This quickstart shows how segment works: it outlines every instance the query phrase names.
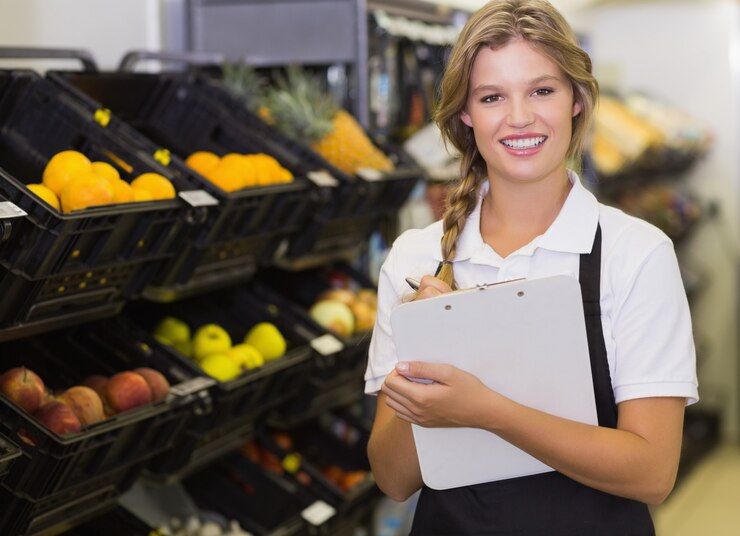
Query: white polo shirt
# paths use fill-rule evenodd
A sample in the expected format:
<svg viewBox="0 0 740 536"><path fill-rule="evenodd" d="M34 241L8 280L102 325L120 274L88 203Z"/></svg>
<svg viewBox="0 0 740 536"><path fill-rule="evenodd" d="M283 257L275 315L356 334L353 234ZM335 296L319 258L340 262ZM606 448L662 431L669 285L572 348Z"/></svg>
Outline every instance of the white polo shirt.
<svg viewBox="0 0 740 536"><path fill-rule="evenodd" d="M545 233L503 259L483 241L480 231L481 200L490 187L486 180L480 189L476 208L470 215L458 241L454 265L455 278L460 288L520 278L537 278L563 274L579 279L580 254L590 252L598 222L602 228L601 317L611 377L616 402L645 397L667 396L686 397L688 405L698 401L695 353L689 308L672 242L665 234L653 225L598 202L594 195L583 187L576 173L568 171L573 186L558 216ZM417 279L434 273L441 259L442 222L438 221L425 228L405 231L395 242L381 270L379 280L377 317L370 344L368 365L365 375L365 393L375 394L398 360L391 330L390 313L411 290L405 281L406 276Z"/></svg>

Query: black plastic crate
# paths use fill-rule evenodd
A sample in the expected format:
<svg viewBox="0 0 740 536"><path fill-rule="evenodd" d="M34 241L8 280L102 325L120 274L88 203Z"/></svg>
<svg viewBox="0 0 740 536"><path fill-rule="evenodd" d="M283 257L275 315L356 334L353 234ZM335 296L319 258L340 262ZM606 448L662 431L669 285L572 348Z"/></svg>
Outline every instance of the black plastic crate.
<svg viewBox="0 0 740 536"><path fill-rule="evenodd" d="M170 166L189 174L198 185L219 200L220 205L215 219L209 223L209 232L205 241L182 252L177 261L160 272L148 296L159 301L168 301L230 282L250 278L260 265L271 261L282 241L303 231L316 214L325 214L330 198L328 188L315 186L307 177L313 169L310 164L273 139L272 133L238 121L232 112L213 99L200 79L192 76L175 74L54 72L49 77L85 106L106 106L147 137L122 124L118 129L126 134L131 143L149 152L157 150L149 139L174 152ZM274 157L295 176L293 183L250 188L230 193L225 192L185 166L182 159L197 151L210 151L222 156L228 153L265 153Z"/></svg>
<svg viewBox="0 0 740 536"><path fill-rule="evenodd" d="M343 406L361 399L363 395L363 379L371 335L371 331L356 332L349 338L341 339L342 349L335 353L318 354L313 364L309 378L299 399L281 408L280 415L272 420L284 427L290 427L335 407ZM307 314L321 293L335 287L349 285L357 288L376 289L367 277L345 264L331 266L296 272L291 272L275 269L263 272L259 279L285 298L284 307L291 307L318 333L329 333L327 329L320 326Z"/></svg>
<svg viewBox="0 0 740 536"><path fill-rule="evenodd" d="M0 504L4 505L0 513L0 532L5 536L26 535L24 536L58 534L94 518L115 507L118 497L134 483L141 470L141 463L115 471L42 499L36 500L15 496L5 489L0 488ZM96 534L123 534L132 535L136 533L114 533L115 527L109 527L104 531Z"/></svg>
<svg viewBox="0 0 740 536"><path fill-rule="evenodd" d="M1 435L0 436L0 484L5 474L7 474L15 461L20 457L21 453L20 449L14 444Z"/></svg>
<svg viewBox="0 0 740 536"><path fill-rule="evenodd" d="M0 174L0 196L28 213L27 217L8 220L12 227L0 246L0 262L6 267L31 279L115 265L128 261L143 262L165 258L174 254L184 233L191 231L186 225L188 206L176 199L156 202L124 204L91 208L71 214L63 214L43 203L24 187L27 183L40 182L45 165L50 158L60 151L71 149L81 152L94 161L105 161L117 168L124 179L132 179L142 173L153 171L168 177L178 190L189 190L191 186L178 174L171 173L150 156L137 151L118 135L95 121L93 113L80 107L54 84L31 71L0 71L0 167L4 172Z"/></svg>
<svg viewBox="0 0 740 536"><path fill-rule="evenodd" d="M76 527L74 529L64 533L65 536L99 536L104 533L107 536L148 536L156 534L156 527L151 527L137 517L121 506L117 506L108 512L98 516L84 524Z"/></svg>
<svg viewBox="0 0 740 536"><path fill-rule="evenodd" d="M357 522L369 513L367 508L380 494L371 472L366 452L370 431L349 414L344 412L336 414L327 413L308 423L288 431L261 432L258 444L272 452L289 468L291 457L300 465L284 472L285 477L310 490L313 495L331 505L338 511L338 517L348 522ZM343 478L349 478L350 473L355 473L355 479L345 486L340 483ZM301 470L309 476L299 476ZM279 440L277 435L283 435Z"/></svg>
<svg viewBox="0 0 740 536"><path fill-rule="evenodd" d="M5 478L3 485L17 496L35 501L60 493L122 468L138 466L175 445L194 411L194 405L200 404L207 395L206 388L213 382L191 381L192 376L166 353L156 348L146 347L146 353L141 351L141 341L129 335L118 321L108 321L0 345L3 371L18 366L25 366L37 373L50 389L65 389L78 384L86 377L93 374L112 375L118 372L145 366L160 370L172 385L168 398L111 417L84 428L78 433L61 437L50 431L8 399L0 395L0 429L21 447L24 455Z"/></svg>
<svg viewBox="0 0 740 536"><path fill-rule="evenodd" d="M218 324L228 332L234 344L239 343L253 325L262 322L270 322L277 326L287 343L287 351L283 357L267 362L263 367L244 372L233 380L217 383L210 389L211 407L193 418L175 449L164 454L152 462L149 471L164 478L180 477L230 451L237 449L254 433L255 425L271 411L289 403L302 392L314 355L310 345L313 333L304 327L302 319L289 309L276 302L271 294L257 290L252 286L218 292L172 304L153 305L145 303L132 303L125 312L128 321L147 333L152 333L159 320L166 316L173 316L187 322L193 334L199 326L212 323ZM207 376L196 363L172 348L152 342L162 350L167 352L193 377Z"/></svg>
<svg viewBox="0 0 740 536"><path fill-rule="evenodd" d="M316 498L302 487L278 475L259 467L240 455L237 454L220 463L185 480L184 484L186 489L200 509L214 511L228 518L237 520L244 529L258 536L289 536L301 534L334 534L327 529L326 523L321 523L316 526L311 525L301 517L302 512L316 502Z"/></svg>

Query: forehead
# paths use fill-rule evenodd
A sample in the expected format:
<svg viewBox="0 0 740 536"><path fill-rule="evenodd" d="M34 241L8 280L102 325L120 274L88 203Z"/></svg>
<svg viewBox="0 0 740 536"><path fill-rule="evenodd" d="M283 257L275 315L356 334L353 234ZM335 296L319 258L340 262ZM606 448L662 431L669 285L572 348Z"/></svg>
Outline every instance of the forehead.
<svg viewBox="0 0 740 536"><path fill-rule="evenodd" d="M526 41L521 39L511 41L502 47L494 49L487 47L480 49L474 62L470 77L471 90L482 84L489 84L502 86L513 85L511 86L524 85L532 79L547 75L557 77L563 80L562 72L556 63L547 56L539 51Z"/></svg>

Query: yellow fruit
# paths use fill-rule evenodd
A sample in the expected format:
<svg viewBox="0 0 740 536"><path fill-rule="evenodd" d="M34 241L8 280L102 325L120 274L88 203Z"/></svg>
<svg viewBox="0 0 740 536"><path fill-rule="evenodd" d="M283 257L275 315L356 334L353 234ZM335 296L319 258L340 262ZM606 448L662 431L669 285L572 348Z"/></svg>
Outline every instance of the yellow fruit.
<svg viewBox="0 0 740 536"><path fill-rule="evenodd" d="M131 188L146 190L151 194L153 200L157 200L170 199L174 198L176 194L175 189L170 180L163 176L156 173L144 173L132 181Z"/></svg>
<svg viewBox="0 0 740 536"><path fill-rule="evenodd" d="M59 200L56 194L44 185L40 184L30 184L26 187L37 196L41 198L45 202L56 209L60 211L60 205Z"/></svg>
<svg viewBox="0 0 740 536"><path fill-rule="evenodd" d="M129 184L122 180L117 180L110 183L113 191L113 203L129 203L135 201L135 191Z"/></svg>
<svg viewBox="0 0 740 536"><path fill-rule="evenodd" d="M119 172L111 165L105 162L93 162L91 165L92 171L96 174L107 179L112 183L116 181L121 179Z"/></svg>
<svg viewBox="0 0 740 536"><path fill-rule="evenodd" d="M160 335L174 342L190 341L191 335L191 331L189 325L185 322L177 318L171 316L167 316L162 318L155 328L154 333L155 336Z"/></svg>
<svg viewBox="0 0 740 536"><path fill-rule="evenodd" d="M113 199L113 190L106 179L98 176L88 170L85 174L74 179L69 182L62 192L61 199L61 205L64 212L67 213L89 207L110 204Z"/></svg>
<svg viewBox="0 0 740 536"><path fill-rule="evenodd" d="M249 370L263 366L265 362L264 358L260 352L253 346L248 344L239 344L230 349L227 354L242 370Z"/></svg>
<svg viewBox="0 0 740 536"><path fill-rule="evenodd" d="M199 151L192 154L187 158L185 163L200 174L204 175L216 168L220 162L220 157L211 152L203 151Z"/></svg>
<svg viewBox="0 0 740 536"><path fill-rule="evenodd" d="M133 195L134 196L133 201L136 202L147 202L153 200L151 193L149 191L132 187Z"/></svg>
<svg viewBox="0 0 740 536"><path fill-rule="evenodd" d="M196 331L192 339L194 356L199 361L212 354L224 354L231 349L232 343L230 336L226 330L215 324L209 324L201 327Z"/></svg>
<svg viewBox="0 0 740 536"><path fill-rule="evenodd" d="M233 160L226 162L222 161L216 168L204 175L211 182L226 192L233 192L243 188L245 184L244 175L244 168L242 163L234 162Z"/></svg>
<svg viewBox="0 0 740 536"><path fill-rule="evenodd" d="M90 171L91 167L91 163L87 157L81 153L72 150L60 152L49 160L43 174L43 184L58 196L60 196L65 186L74 178Z"/></svg>
<svg viewBox="0 0 740 536"><path fill-rule="evenodd" d="M274 360L284 355L287 347L287 343L277 327L270 323L264 322L255 326L249 331L244 340L244 343L255 347L262 355L266 361Z"/></svg>
<svg viewBox="0 0 740 536"><path fill-rule="evenodd" d="M240 375L241 371L240 367L228 355L222 354L212 354L203 359L200 365L203 371L212 377L223 382L231 380Z"/></svg>

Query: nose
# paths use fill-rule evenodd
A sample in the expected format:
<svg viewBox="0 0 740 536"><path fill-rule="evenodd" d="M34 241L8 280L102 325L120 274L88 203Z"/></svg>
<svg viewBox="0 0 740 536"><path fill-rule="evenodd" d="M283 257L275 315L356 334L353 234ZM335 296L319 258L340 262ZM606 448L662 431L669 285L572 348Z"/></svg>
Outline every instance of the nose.
<svg viewBox="0 0 740 536"><path fill-rule="evenodd" d="M510 106L507 117L507 125L513 128L522 128L534 123L534 114L526 99L517 99L515 98L510 100Z"/></svg>

